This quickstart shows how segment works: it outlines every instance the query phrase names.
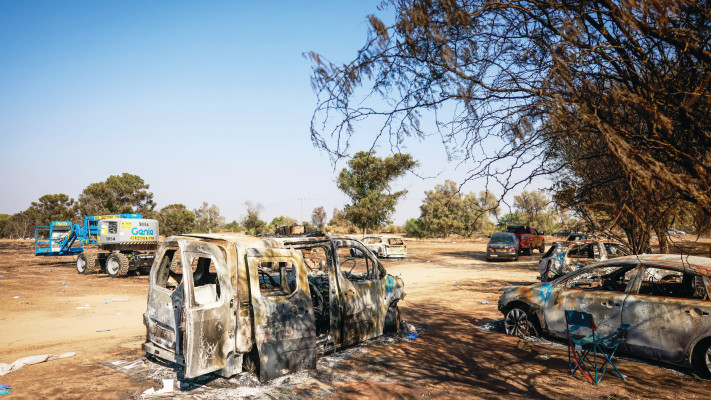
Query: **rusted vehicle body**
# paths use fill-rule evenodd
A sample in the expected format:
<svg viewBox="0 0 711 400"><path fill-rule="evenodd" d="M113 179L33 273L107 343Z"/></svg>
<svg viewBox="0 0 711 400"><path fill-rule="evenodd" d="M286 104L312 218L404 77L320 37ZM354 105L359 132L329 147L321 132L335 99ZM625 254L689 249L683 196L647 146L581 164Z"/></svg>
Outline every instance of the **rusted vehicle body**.
<svg viewBox="0 0 711 400"><path fill-rule="evenodd" d="M546 253L539 259L539 267L540 279L543 281L549 281L592 263L618 257L627 256L632 254L629 248L623 244L615 240L584 240L586 241L566 242L558 241L553 243Z"/></svg>
<svg viewBox="0 0 711 400"><path fill-rule="evenodd" d="M400 319L398 302L404 298L403 281L398 277L388 275L375 256L359 241L343 237L330 236L257 238L225 234L169 236L161 245L150 273L147 309L143 319L148 333L143 348L147 353L184 366L184 375L189 378L213 372L229 377L245 369L254 372L264 381L302 369L315 368L317 354L350 346L398 329ZM351 248L359 250L365 256L357 258L350 257Z"/></svg>
<svg viewBox="0 0 711 400"><path fill-rule="evenodd" d="M589 265L553 281L508 288L500 297L498 307L505 317L504 323L507 333L518 335L544 333L562 338L566 337L564 310L575 310L593 314L600 335L607 335L623 324L631 324L623 348L629 353L655 360L683 366L694 366L707 375L711 374L711 302L708 297L711 292L711 259L693 256L669 255L642 255L622 257Z"/></svg>
<svg viewBox="0 0 711 400"><path fill-rule="evenodd" d="M519 249L526 255L531 255L534 248L537 249L542 255L545 251L545 243L544 232L540 232L534 227L523 225L509 225L507 228L507 232L515 234L519 241Z"/></svg>
<svg viewBox="0 0 711 400"><path fill-rule="evenodd" d="M405 258L407 255L407 248L404 242L401 238L393 236L377 235L363 237L362 241L370 250L380 258Z"/></svg>

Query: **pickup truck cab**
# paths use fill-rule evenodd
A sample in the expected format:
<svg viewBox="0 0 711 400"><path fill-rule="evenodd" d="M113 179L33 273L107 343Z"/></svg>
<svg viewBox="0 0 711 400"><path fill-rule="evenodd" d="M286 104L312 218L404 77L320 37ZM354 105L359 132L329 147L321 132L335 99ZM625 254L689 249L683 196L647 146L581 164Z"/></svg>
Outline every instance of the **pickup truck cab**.
<svg viewBox="0 0 711 400"><path fill-rule="evenodd" d="M524 225L509 225L507 228L507 232L514 233L519 240L519 249L526 255L531 255L533 249L538 249L541 254L545 252L545 245L544 232L539 233L536 228Z"/></svg>
<svg viewBox="0 0 711 400"><path fill-rule="evenodd" d="M259 238L227 234L193 234L168 237L159 248L150 273L147 306L144 318L147 334L143 349L156 357L183 365L185 378L190 378L213 372L228 377L245 370L256 373L263 382L302 369L315 368L317 353L340 349L399 329L400 317L397 303L405 297L402 278L389 275L371 251L356 239L332 236ZM351 248L364 255L351 258Z"/></svg>

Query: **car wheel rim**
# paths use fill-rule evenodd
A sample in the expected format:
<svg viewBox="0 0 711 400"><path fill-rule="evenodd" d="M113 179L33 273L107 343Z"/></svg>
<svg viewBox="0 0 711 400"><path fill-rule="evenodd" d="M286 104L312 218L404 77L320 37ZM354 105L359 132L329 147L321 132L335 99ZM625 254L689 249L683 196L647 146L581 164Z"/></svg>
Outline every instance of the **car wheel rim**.
<svg viewBox="0 0 711 400"><path fill-rule="evenodd" d="M529 329L529 325L526 313L522 309L514 308L508 312L505 321L505 329L507 334L521 337L528 334Z"/></svg>
<svg viewBox="0 0 711 400"><path fill-rule="evenodd" d="M705 362L706 368L709 373L711 373L711 347L709 347L706 352L705 357Z"/></svg>
<svg viewBox="0 0 711 400"><path fill-rule="evenodd" d="M85 270L86 266L86 262L82 258L78 258L77 261L77 270L81 272L82 272Z"/></svg>
<svg viewBox="0 0 711 400"><path fill-rule="evenodd" d="M110 274L116 274L119 268L118 262L114 259L111 259L107 261L107 269Z"/></svg>

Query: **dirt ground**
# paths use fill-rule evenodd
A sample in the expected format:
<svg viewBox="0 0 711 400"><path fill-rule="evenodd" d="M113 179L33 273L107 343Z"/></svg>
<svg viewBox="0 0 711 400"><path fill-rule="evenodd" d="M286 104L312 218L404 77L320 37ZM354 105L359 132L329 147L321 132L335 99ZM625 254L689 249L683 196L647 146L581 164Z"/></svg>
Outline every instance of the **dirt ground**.
<svg viewBox="0 0 711 400"><path fill-rule="evenodd" d="M485 262L485 242L466 240L407 241L409 258L402 261L384 261L385 269L404 278L407 296L400 306L403 319L416 327L419 338L412 340L401 338L384 338L325 357L319 361L316 371L307 371L266 384L259 384L245 375L228 380L215 378L203 387L199 384L184 388L174 398L307 398L320 397L347 398L586 398L709 398L711 383L685 370L627 358L620 359L616 364L627 377L626 383L614 376L606 376L600 386L592 386L578 374L572 377L567 374L567 351L560 341L533 340L530 348L515 338L485 327L495 326L502 317L495 307L502 287L536 282L538 253L515 262ZM98 363L110 361L134 361L144 355L141 349L145 334L141 316L145 310L148 281L146 275L114 280L105 275L77 275L73 258L39 258L32 255L32 241L5 241L0 241L0 363L10 363L19 358L32 355L76 352L76 356L28 366L0 378L0 384L11 385L12 393L1 398L119 399L137 397L148 387L160 388L160 384L145 376L129 375Z"/></svg>

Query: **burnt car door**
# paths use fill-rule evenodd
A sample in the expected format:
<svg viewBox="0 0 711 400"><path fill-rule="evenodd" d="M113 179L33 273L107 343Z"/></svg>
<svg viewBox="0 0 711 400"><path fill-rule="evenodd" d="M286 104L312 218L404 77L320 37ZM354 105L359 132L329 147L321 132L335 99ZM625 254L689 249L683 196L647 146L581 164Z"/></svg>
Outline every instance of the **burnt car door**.
<svg viewBox="0 0 711 400"><path fill-rule="evenodd" d="M388 307L383 300L383 296L387 283L385 277L381 277L380 265L370 251L357 241L345 240L335 240L336 266L337 281L340 290L342 323L341 346L348 346L377 336L382 333L384 317ZM363 254L359 257L352 257L351 254Z"/></svg>
<svg viewBox="0 0 711 400"><path fill-rule="evenodd" d="M573 310L587 312L593 315L599 334L606 335L613 332L621 325L623 304L635 276L637 263L629 263L630 264L616 265L610 264L585 268L563 279L552 286L549 292L544 312L546 323L551 333L562 337L566 337L566 325L564 317L564 310Z"/></svg>
<svg viewBox="0 0 711 400"><path fill-rule="evenodd" d="M708 277L687 271L682 271L652 266L645 266L643 272L632 293L625 301L622 318L623 323L629 323L631 327L628 331L626 345L629 351L654 359L674 363L681 363L690 350L690 346L699 338L711 332L711 308L705 282Z"/></svg>
<svg viewBox="0 0 711 400"><path fill-rule="evenodd" d="M226 366L228 357L234 348L234 327L231 323L232 288L225 259L226 252L215 244L201 241L180 240L183 273L185 332L184 352L185 356L185 377L190 378L219 370Z"/></svg>
<svg viewBox="0 0 711 400"><path fill-rule="evenodd" d="M251 298L253 310L255 331L255 339L259 355L259 372L261 381L266 381L305 368L314 369L316 365L316 328L307 272L300 251L277 248L250 248L246 254Z"/></svg>
<svg viewBox="0 0 711 400"><path fill-rule="evenodd" d="M182 266L178 241L164 242L160 251L156 256L150 277L150 284L148 294L147 309L144 315L144 324L147 329L147 346L158 346L151 351L179 363L183 364L182 340L183 332L180 328L182 320L184 292L182 278Z"/></svg>

